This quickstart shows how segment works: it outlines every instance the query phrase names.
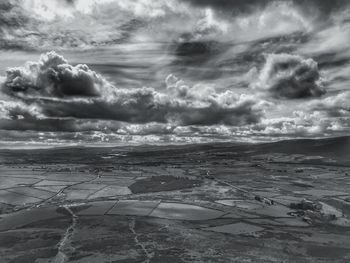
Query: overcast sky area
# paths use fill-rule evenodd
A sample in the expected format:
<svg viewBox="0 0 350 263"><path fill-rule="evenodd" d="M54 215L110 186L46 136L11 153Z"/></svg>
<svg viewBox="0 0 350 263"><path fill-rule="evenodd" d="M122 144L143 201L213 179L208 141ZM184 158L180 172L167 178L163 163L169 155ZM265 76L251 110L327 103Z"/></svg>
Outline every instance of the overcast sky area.
<svg viewBox="0 0 350 263"><path fill-rule="evenodd" d="M293 138L314 138L350 135L350 2L343 0L305 0L283 1L251 0L26 0L1 0L0 8L0 144L12 145L117 144L159 144L228 141L270 141Z"/></svg>

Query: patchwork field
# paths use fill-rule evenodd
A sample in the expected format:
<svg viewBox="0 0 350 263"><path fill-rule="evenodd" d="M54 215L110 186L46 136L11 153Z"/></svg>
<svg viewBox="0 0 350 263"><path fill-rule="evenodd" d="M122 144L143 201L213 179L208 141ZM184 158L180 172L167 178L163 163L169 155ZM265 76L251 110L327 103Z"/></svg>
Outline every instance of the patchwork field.
<svg viewBox="0 0 350 263"><path fill-rule="evenodd" d="M339 138L315 141L304 140L255 145L247 144L219 144L176 146L151 146L104 148L65 148L26 150L0 150L0 262L211 262L350 262L350 163L348 159L350 151L350 138Z"/></svg>

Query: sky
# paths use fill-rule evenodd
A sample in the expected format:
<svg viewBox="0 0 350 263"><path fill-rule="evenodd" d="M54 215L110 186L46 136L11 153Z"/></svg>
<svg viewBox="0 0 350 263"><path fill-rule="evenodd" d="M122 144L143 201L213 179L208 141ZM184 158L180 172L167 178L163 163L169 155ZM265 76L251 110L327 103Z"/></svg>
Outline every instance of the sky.
<svg viewBox="0 0 350 263"><path fill-rule="evenodd" d="M297 138L316 138L350 135L350 45L350 2L343 0L296 0L292 1L242 0L133 0L1 0L0 8L0 144L24 145L28 144L47 145L81 144L160 144L229 141L255 142Z"/></svg>

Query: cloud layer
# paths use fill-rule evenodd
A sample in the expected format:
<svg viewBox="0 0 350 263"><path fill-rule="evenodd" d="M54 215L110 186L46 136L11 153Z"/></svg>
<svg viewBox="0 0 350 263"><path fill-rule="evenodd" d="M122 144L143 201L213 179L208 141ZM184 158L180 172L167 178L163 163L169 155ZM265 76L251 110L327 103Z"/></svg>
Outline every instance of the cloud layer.
<svg viewBox="0 0 350 263"><path fill-rule="evenodd" d="M72 140L86 136L91 140L140 140L144 136L147 140L184 141L191 142L214 139L229 139L233 136L242 138L248 136L276 136L321 136L346 132L350 127L350 93L346 92L320 97L321 88L317 83L319 76L316 63L312 60L293 55L280 54L267 56L266 62L259 74L259 89L264 93L256 92L256 87L238 95L235 90L226 89L218 92L213 86L200 84L190 85L173 75L167 77L163 87L158 90L151 88L119 88L85 65L70 65L66 59L54 52L42 54L38 62L28 62L22 67L8 69L7 74L1 81L0 104L0 130L38 130L43 138L52 140L51 132L61 132L63 137ZM290 104L290 113L281 107L281 101L287 98ZM295 104L293 98L305 98L309 97L313 100ZM250 80L254 86L255 76L251 73ZM277 115L267 113L271 111L283 113ZM73 131L75 136L65 134Z"/></svg>
<svg viewBox="0 0 350 263"><path fill-rule="evenodd" d="M41 56L38 62L29 62L23 67L9 69L2 85L2 92L12 100L11 104L4 103L3 115L15 119L25 119L27 115L37 119L50 118L66 118L111 120L132 123L148 123L152 122L169 123L176 125L211 125L222 124L234 126L245 125L258 122L262 114L261 103L252 96L244 95L238 95L231 91L218 92L213 88L202 86L190 87L177 80L172 76L167 79L167 88L162 93L151 88L128 89L115 87L106 80L102 76L91 70L85 65L72 66L61 56L52 51Z"/></svg>
<svg viewBox="0 0 350 263"><path fill-rule="evenodd" d="M49 1L41 0L3 0L0 17L1 47L9 49L50 49L89 48L105 46L115 46L116 44L143 41L178 41L185 35L193 41L207 40L246 41L301 31L310 31L314 26L314 18L319 16L324 6L331 10L337 6L333 4L329 7L326 3L318 6L300 1L283 1L251 0L247 1L209 0L204 1L190 0L137 0L131 1L107 0L85 0L65 1L53 0ZM306 15L302 11L307 6L312 6L311 10L321 10L313 14Z"/></svg>
<svg viewBox="0 0 350 263"><path fill-rule="evenodd" d="M5 68L9 67L5 76L0 77L0 137L7 138L16 130L49 140L55 140L54 134L60 133L61 138L97 140L118 139L146 140L191 141L216 138L225 139L260 136L272 139L283 137L325 136L349 133L350 119L349 103L350 77L350 50L348 45L350 34L349 1L290 0L286 1L250 0L245 1L213 0L140 0L130 1L108 0L3 0L0 4L0 75L4 75ZM23 63L43 53L38 61ZM47 50L55 50L65 56L58 55Z"/></svg>

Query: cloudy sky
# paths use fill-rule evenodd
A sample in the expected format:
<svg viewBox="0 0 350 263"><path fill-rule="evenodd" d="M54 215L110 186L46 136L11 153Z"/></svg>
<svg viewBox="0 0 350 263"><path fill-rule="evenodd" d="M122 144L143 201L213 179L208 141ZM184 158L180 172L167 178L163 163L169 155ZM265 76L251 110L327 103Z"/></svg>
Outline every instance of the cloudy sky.
<svg viewBox="0 0 350 263"><path fill-rule="evenodd" d="M20 0L1 0L0 8L0 144L11 144L123 143L189 143L219 141L268 141L289 138L312 138L347 135L350 131L350 2L345 0L301 0L287 1L247 0Z"/></svg>

